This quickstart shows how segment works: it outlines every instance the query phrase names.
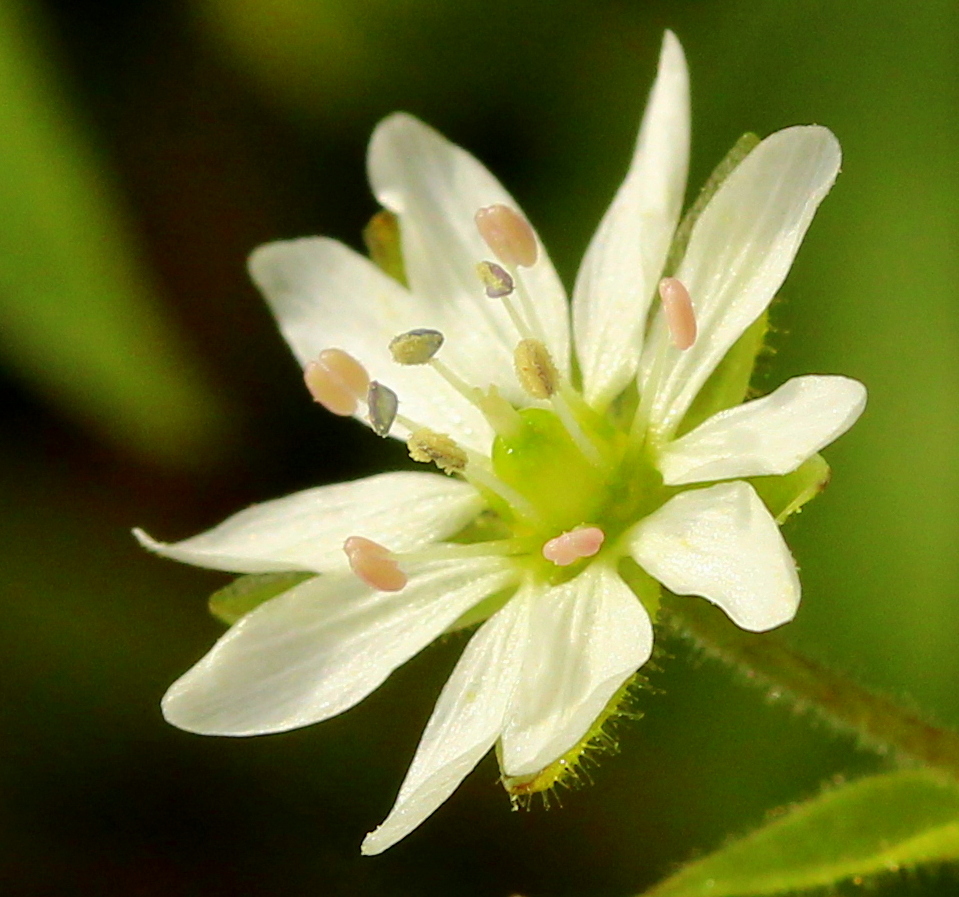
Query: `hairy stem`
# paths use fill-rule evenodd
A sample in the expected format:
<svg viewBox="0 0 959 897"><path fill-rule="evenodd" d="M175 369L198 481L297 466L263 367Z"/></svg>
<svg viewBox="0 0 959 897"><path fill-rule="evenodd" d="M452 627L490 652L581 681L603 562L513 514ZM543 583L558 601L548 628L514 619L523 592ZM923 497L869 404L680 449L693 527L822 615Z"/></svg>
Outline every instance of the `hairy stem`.
<svg viewBox="0 0 959 897"><path fill-rule="evenodd" d="M933 725L914 711L903 707L887 697L873 692L819 663L805 657L791 648L776 634L756 634L743 631L730 622L723 613L703 600L663 594L664 622L677 633L691 641L706 653L740 670L750 682L769 688L792 700L799 709L812 711L837 728L852 732L867 746L882 753L892 753L942 771L959 781L959 734Z"/></svg>

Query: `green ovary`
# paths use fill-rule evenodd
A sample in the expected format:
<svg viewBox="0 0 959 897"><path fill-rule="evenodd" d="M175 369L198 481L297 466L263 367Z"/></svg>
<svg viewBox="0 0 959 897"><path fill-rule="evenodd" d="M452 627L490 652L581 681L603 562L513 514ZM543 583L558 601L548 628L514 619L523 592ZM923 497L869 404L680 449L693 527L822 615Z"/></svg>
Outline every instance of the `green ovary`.
<svg viewBox="0 0 959 897"><path fill-rule="evenodd" d="M511 509L498 508L516 536L528 537L538 546L560 534L581 526L598 526L606 536L605 549L609 548L624 529L662 504L669 495L646 453L628 450L626 435L603 422L599 427L584 428L585 435L599 451L602 461L598 464L587 459L555 413L542 409L527 409L520 412L521 426L517 433L508 437L498 436L493 445L492 460L496 476L527 499L536 511L538 519L534 522L523 519ZM558 572L556 567L541 559L543 577L553 579ZM581 567L577 563L568 571L573 574Z"/></svg>

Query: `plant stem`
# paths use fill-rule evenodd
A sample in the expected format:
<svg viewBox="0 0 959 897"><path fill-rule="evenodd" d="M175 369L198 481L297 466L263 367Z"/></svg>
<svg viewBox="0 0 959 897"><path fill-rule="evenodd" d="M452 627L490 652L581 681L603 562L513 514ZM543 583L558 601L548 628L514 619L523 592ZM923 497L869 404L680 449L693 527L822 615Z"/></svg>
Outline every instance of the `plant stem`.
<svg viewBox="0 0 959 897"><path fill-rule="evenodd" d="M900 757L942 771L959 781L959 734L936 726L887 697L868 690L840 674L792 649L776 634L760 634L745 632L731 623L721 611L698 598L679 597L663 593L663 622L678 634L693 642L706 653L740 670L751 683L772 688L777 694L792 700L798 709L812 711L837 728L855 733L863 744L883 754L892 752Z"/></svg>

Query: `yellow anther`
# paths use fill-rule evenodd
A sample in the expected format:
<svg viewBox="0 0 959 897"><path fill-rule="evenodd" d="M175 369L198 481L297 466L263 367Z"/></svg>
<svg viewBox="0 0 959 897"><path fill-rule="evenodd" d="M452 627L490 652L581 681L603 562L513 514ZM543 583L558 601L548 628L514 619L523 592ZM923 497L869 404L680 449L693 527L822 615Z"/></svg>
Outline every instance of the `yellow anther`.
<svg viewBox="0 0 959 897"><path fill-rule="evenodd" d="M532 397L538 399L549 399L556 391L559 384L559 374L545 345L537 339L523 339L518 344L514 352L514 363L516 374L523 389Z"/></svg>
<svg viewBox="0 0 959 897"><path fill-rule="evenodd" d="M515 286L513 279L507 271L495 262L483 261L476 266L477 273L484 286L486 294L489 298L502 298L513 293Z"/></svg>
<svg viewBox="0 0 959 897"><path fill-rule="evenodd" d="M304 370L304 381L313 399L333 413L342 416L349 416L355 413L359 399L365 395L369 382L369 377L364 367L353 357L341 349L331 348L321 352L317 360L308 364Z"/></svg>
<svg viewBox="0 0 959 897"><path fill-rule="evenodd" d="M515 210L503 204L496 204L478 210L475 216L475 222L480 235L501 263L509 267L517 266L530 267L536 263L538 256L538 245L534 231L527 221Z"/></svg>
<svg viewBox="0 0 959 897"><path fill-rule="evenodd" d="M439 469L448 474L463 472L467 466L468 458L467 453L454 442L448 435L439 433L425 428L421 428L412 433L408 439L407 444L410 456L413 460L424 463L434 463Z"/></svg>
<svg viewBox="0 0 959 897"><path fill-rule="evenodd" d="M440 331L432 329L419 328L400 334L393 338L389 344L389 349L395 362L402 365L420 365L428 363L443 345L444 337Z"/></svg>

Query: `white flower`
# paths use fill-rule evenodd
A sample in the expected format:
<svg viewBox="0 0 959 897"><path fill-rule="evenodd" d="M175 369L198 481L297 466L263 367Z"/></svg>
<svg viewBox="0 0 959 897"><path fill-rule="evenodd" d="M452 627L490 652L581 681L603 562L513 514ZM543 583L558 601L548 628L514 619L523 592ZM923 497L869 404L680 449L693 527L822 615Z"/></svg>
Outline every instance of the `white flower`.
<svg viewBox="0 0 959 897"><path fill-rule="evenodd" d="M674 276L660 285L684 197L689 145L688 79L682 48L669 32L629 172L586 252L570 307L554 268L508 194L476 160L409 115L395 114L377 126L369 148L369 177L380 203L399 218L408 290L348 247L324 238L275 243L256 250L250 266L317 395L329 386L362 418L371 413L378 429L410 437L414 458L432 457L457 476L405 471L311 490L249 508L202 535L172 545L138 534L145 546L180 561L236 572L307 571L318 573L244 616L168 691L162 706L169 722L193 732L236 736L280 732L329 718L358 703L401 664L449 629L484 619L439 697L391 815L363 842L364 853L379 853L406 835L435 810L494 744L506 778L531 779L578 745L653 648L651 614L617 572L627 557L676 594L706 597L746 630L765 631L792 619L801 595L795 565L771 513L745 478L789 473L851 426L865 405L863 385L838 375L792 379L768 396L722 411L684 434L681 425L702 386L781 286L814 212L837 176L841 151L832 133L817 126L787 128L765 139L735 168L698 218ZM500 532L449 542L483 512ZM405 339L417 364L398 365L388 347L395 336L412 331ZM491 259L491 245L500 255L483 273L503 301L486 296L475 266ZM390 387L357 404L367 374ZM475 223L482 208L500 229Z"/></svg>

